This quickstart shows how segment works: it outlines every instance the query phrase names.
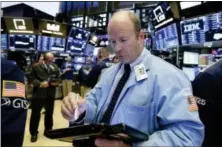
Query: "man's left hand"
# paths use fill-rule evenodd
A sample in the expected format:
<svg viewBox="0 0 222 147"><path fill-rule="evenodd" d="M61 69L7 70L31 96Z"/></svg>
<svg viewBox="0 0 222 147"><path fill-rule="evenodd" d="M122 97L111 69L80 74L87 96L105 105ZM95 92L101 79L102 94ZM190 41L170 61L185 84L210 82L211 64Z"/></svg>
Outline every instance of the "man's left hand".
<svg viewBox="0 0 222 147"><path fill-rule="evenodd" d="M98 147L131 147L131 145L126 143L121 140L110 140L98 138L95 140L95 145Z"/></svg>

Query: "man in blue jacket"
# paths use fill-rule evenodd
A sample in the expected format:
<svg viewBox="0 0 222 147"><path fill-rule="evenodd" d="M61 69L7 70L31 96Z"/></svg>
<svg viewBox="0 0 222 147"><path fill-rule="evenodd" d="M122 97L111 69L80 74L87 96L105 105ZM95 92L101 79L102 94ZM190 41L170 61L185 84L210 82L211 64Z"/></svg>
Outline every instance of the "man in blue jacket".
<svg viewBox="0 0 222 147"><path fill-rule="evenodd" d="M62 79L63 77L62 81L63 91L63 95L64 97L68 95L68 93L72 91L73 79L74 65L72 63L72 59L69 55L65 60L67 61L65 62L64 63L61 68L63 76L62 74Z"/></svg>
<svg viewBox="0 0 222 147"><path fill-rule="evenodd" d="M222 60L221 60L216 63L204 71L199 73L195 79L192 84L193 86L193 92L196 98L198 106L199 106L199 112L200 118L204 124L205 126L205 136L204 141L202 145L205 146L222 146L222 113L221 115L222 109Z"/></svg>
<svg viewBox="0 0 222 147"><path fill-rule="evenodd" d="M28 102L25 96L25 75L23 69L24 68L20 66L25 66L23 58L21 54L17 53L8 53L14 55L14 57L10 58L14 60L15 61L2 59L1 62L1 146L4 147L21 147L23 143L23 141L25 130L26 118L27 114ZM17 62L16 61L17 59L21 60ZM20 64L22 61L23 65Z"/></svg>
<svg viewBox="0 0 222 147"><path fill-rule="evenodd" d="M139 19L133 12L127 11L120 11L114 14L108 25L108 30L109 40L111 45L119 59L119 63L105 70L99 81L86 97L86 100L82 99L76 100L76 93L71 93L63 99L62 110L63 117L72 121L76 121L77 117L72 118L78 114L82 117L85 123L96 123L103 122L111 124L123 123L145 133L149 134L149 141L133 142L130 144L120 140L112 140L97 138L94 142L96 146L119 146L123 147L138 146L199 146L202 144L204 133L204 127L199 118L198 112L198 108L192 93L192 89L190 81L183 72L174 66L155 56L151 55L149 51L143 48L143 42L140 36L141 27ZM115 106L111 114L107 113L113 105L115 102ZM74 115L76 107L78 105L78 113Z"/></svg>

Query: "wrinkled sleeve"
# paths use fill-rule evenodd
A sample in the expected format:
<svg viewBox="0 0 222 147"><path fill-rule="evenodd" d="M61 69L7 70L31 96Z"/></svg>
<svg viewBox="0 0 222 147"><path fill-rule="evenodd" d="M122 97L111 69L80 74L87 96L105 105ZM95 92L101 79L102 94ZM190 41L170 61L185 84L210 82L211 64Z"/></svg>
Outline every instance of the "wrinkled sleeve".
<svg viewBox="0 0 222 147"><path fill-rule="evenodd" d="M190 81L184 76L171 74L167 76L170 78L160 78L158 82L157 89L158 94L155 98L156 107L155 110L157 115L156 117L159 127L155 130L153 134L150 134L148 141L133 144L133 146L201 146L204 136L204 127L202 123L199 118L198 110L195 110L196 103L191 105L188 100L189 96L192 96L192 89ZM191 108L190 106L195 106Z"/></svg>
<svg viewBox="0 0 222 147"><path fill-rule="evenodd" d="M95 122L97 112L98 104L99 101L101 97L102 93L102 84L104 80L104 79L102 76L101 78L95 86L86 96L86 100L87 104L86 113L84 121L87 123L88 122Z"/></svg>

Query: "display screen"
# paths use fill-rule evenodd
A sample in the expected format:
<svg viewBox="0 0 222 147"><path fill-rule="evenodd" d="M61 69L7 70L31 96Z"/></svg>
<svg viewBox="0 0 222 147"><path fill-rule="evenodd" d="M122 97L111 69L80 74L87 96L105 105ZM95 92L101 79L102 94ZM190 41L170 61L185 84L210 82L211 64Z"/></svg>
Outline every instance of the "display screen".
<svg viewBox="0 0 222 147"><path fill-rule="evenodd" d="M85 63L86 62L86 58L84 57L79 56L75 56L73 60L74 63Z"/></svg>
<svg viewBox="0 0 222 147"><path fill-rule="evenodd" d="M3 50L7 49L7 35L5 34L1 34L1 50Z"/></svg>
<svg viewBox="0 0 222 147"><path fill-rule="evenodd" d="M173 14L171 10L171 8L169 4L169 2L160 2L155 8L150 10L149 13L152 20L153 25L156 26L163 22L171 20L172 22L173 18Z"/></svg>
<svg viewBox="0 0 222 147"><path fill-rule="evenodd" d="M99 35L98 38L99 39L98 46L101 47L105 47L109 45L108 37L107 33L106 35Z"/></svg>
<svg viewBox="0 0 222 147"><path fill-rule="evenodd" d="M95 46L91 44L88 43L85 49L84 54L87 56L93 56L93 54Z"/></svg>
<svg viewBox="0 0 222 147"><path fill-rule="evenodd" d="M70 31L68 38L66 49L69 52L75 52L79 53L84 52L84 50L88 41L90 33L90 32L83 29L78 28L74 27L72 27L72 29Z"/></svg>
<svg viewBox="0 0 222 147"><path fill-rule="evenodd" d="M174 23L170 25L155 32L155 37L156 49L159 50L168 50L169 48L177 46L179 44L178 41L178 35L177 30L176 23Z"/></svg>
<svg viewBox="0 0 222 147"><path fill-rule="evenodd" d="M182 45L194 44L198 44L206 42L218 41L222 40L222 12L218 13L212 14L206 16L198 17L182 21L181 22L181 27L182 41Z"/></svg>
<svg viewBox="0 0 222 147"><path fill-rule="evenodd" d="M113 2L112 3L112 10L114 11L120 9L126 9L126 8L130 9L134 8L134 2L132 1L115 1Z"/></svg>
<svg viewBox="0 0 222 147"><path fill-rule="evenodd" d="M199 54L198 53L190 52L186 52L185 50L183 57L183 64L187 64L198 65L199 63Z"/></svg>
<svg viewBox="0 0 222 147"><path fill-rule="evenodd" d="M64 51L65 47L65 40L66 39L57 37L43 36L38 36L38 41L37 50L42 51L62 51L60 52Z"/></svg>
<svg viewBox="0 0 222 147"><path fill-rule="evenodd" d="M8 42L9 40L8 46L9 44L9 49L35 49L36 40L36 36L35 35L19 34L9 34L9 38Z"/></svg>
<svg viewBox="0 0 222 147"><path fill-rule="evenodd" d="M80 69L83 65L84 64L73 64L76 71L79 71Z"/></svg>

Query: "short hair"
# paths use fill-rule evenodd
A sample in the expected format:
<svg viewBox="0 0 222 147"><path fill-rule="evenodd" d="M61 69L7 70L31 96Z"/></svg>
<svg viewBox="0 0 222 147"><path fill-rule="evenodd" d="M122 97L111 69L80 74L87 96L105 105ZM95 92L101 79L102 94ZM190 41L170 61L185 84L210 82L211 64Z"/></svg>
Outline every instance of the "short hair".
<svg viewBox="0 0 222 147"><path fill-rule="evenodd" d="M128 14L128 16L132 22L134 26L135 33L138 34L140 33L141 29L141 23L139 18L134 12L127 10L123 10L121 9L114 13L115 16L115 13L123 12Z"/></svg>

